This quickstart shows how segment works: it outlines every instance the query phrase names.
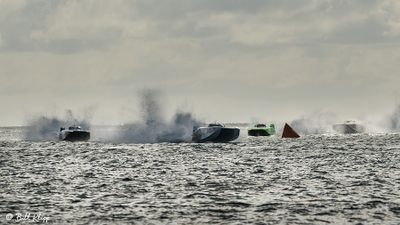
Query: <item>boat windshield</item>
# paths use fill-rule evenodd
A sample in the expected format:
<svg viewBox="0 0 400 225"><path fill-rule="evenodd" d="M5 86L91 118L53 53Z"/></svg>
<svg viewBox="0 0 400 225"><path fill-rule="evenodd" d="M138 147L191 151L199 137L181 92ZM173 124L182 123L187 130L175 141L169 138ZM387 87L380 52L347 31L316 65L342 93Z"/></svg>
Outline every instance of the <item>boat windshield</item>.
<svg viewBox="0 0 400 225"><path fill-rule="evenodd" d="M264 124L257 124L254 126L258 128L261 127L266 127L266 125Z"/></svg>
<svg viewBox="0 0 400 225"><path fill-rule="evenodd" d="M72 130L80 130L83 129L79 126L71 126L67 129Z"/></svg>
<svg viewBox="0 0 400 225"><path fill-rule="evenodd" d="M209 124L208 127L223 127L223 125L218 123L211 123L213 124Z"/></svg>

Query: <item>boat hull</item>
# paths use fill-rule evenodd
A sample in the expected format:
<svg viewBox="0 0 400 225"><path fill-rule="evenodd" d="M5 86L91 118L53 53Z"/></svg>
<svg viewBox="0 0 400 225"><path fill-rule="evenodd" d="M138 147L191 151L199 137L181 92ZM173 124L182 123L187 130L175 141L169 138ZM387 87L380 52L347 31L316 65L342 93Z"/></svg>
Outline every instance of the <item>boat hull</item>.
<svg viewBox="0 0 400 225"><path fill-rule="evenodd" d="M229 142L234 140L238 138L240 133L240 129L238 128L221 128L221 130L219 134L213 141L214 142Z"/></svg>
<svg viewBox="0 0 400 225"><path fill-rule="evenodd" d="M271 133L266 129L249 129L248 132L248 136L270 136L273 134L269 134Z"/></svg>
<svg viewBox="0 0 400 225"><path fill-rule="evenodd" d="M59 137L61 141L62 140L65 141L70 141L72 142L77 141L88 141L90 138L90 132L86 131L65 131L61 133Z"/></svg>
<svg viewBox="0 0 400 225"><path fill-rule="evenodd" d="M350 134L363 133L365 130L364 126L357 124L335 124L337 125L333 125L333 129L337 132L344 134Z"/></svg>
<svg viewBox="0 0 400 225"><path fill-rule="evenodd" d="M199 143L208 142L223 142L221 143L233 141L238 138L240 133L240 129L238 128L213 127L200 127L194 131L192 141L195 142Z"/></svg>

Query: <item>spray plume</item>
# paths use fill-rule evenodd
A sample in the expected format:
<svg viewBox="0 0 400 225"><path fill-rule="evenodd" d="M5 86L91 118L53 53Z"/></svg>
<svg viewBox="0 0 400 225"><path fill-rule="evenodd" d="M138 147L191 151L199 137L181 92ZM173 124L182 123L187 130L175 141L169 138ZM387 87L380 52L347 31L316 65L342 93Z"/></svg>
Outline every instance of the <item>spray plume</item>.
<svg viewBox="0 0 400 225"><path fill-rule="evenodd" d="M390 129L388 130L392 132L396 132L400 131L400 103L399 106L398 104L392 114L387 117L386 120L387 127Z"/></svg>
<svg viewBox="0 0 400 225"><path fill-rule="evenodd" d="M28 125L25 134L25 139L33 141L52 141L57 140L58 136L57 135L60 127L67 127L73 125L78 125L85 129L89 129L90 127L89 119L86 114L83 119L77 119L73 114L71 110L66 110L64 118L59 118L55 116L51 117L43 116L38 116L34 117L28 121Z"/></svg>
<svg viewBox="0 0 400 225"><path fill-rule="evenodd" d="M162 109L159 99L159 93L153 90L145 90L140 93L141 103L140 105L141 109L141 121L128 124L121 127L117 135L116 141L126 143L148 143L171 142L190 142L192 137L193 127L202 123L193 118L191 113L180 111L176 112L171 121L166 121L163 116Z"/></svg>
<svg viewBox="0 0 400 225"><path fill-rule="evenodd" d="M304 116L298 119L292 121L291 124L294 129L300 133L305 135L314 134L320 134L329 133L331 130L332 125L337 121L336 116L335 114L327 112L316 112L306 117Z"/></svg>

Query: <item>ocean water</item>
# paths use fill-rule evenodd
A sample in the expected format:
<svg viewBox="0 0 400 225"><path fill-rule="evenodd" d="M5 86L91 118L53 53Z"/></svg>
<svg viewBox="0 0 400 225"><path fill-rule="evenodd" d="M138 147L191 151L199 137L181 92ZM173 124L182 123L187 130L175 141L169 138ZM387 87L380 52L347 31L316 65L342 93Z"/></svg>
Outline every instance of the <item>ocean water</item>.
<svg viewBox="0 0 400 225"><path fill-rule="evenodd" d="M63 142L38 142L24 141L22 134L24 128L0 128L0 224L210 224L400 224L400 134L324 135L305 136L299 139L261 138L249 138L244 135L235 143L221 144L168 143L148 144L119 144L102 142L100 137L90 142L75 143Z"/></svg>

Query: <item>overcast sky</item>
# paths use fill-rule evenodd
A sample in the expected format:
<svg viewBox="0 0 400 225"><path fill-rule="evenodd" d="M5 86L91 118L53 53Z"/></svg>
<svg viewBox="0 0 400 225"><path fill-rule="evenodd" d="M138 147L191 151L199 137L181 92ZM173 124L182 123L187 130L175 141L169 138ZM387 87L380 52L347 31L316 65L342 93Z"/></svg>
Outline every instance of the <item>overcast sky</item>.
<svg viewBox="0 0 400 225"><path fill-rule="evenodd" d="M172 114L177 107L192 111L197 117L210 121L249 121L255 118L266 121L277 120L290 120L317 111L335 112L343 117L355 118L383 114L390 111L399 100L400 68L400 1L394 0L156 0L0 0L0 125L21 125L33 114L58 114L68 108L80 114L89 109L94 112L93 122L97 124L117 124L138 118L138 92L144 88L156 89L162 93L166 114Z"/></svg>

